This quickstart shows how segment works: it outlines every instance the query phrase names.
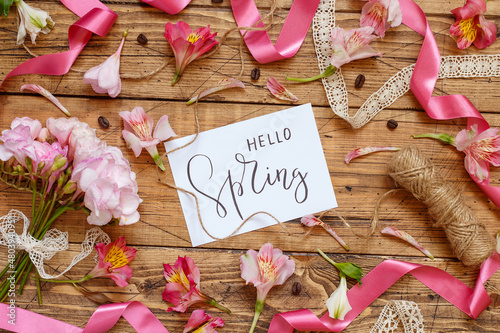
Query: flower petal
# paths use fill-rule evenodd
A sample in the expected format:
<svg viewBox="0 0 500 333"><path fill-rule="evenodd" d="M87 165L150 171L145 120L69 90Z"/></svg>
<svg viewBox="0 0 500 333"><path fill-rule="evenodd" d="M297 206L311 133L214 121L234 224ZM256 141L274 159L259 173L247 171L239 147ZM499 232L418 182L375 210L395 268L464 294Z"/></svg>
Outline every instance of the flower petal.
<svg viewBox="0 0 500 333"><path fill-rule="evenodd" d="M65 107L61 104L57 98L53 96L50 92L43 88L42 86L34 84L26 84L22 86L21 85L20 91L23 91L27 89L38 93L45 97L55 105L64 113L68 116L72 116L71 115Z"/></svg>
<svg viewBox="0 0 500 333"><path fill-rule="evenodd" d="M158 121L153 134L153 138L160 140L160 142L168 139L171 137L175 137L177 136L173 130L168 120L168 116L167 115L163 115Z"/></svg>
<svg viewBox="0 0 500 333"><path fill-rule="evenodd" d="M268 81L267 82L267 87L272 94L277 98L283 100L293 102L297 102L300 100L299 99L272 77L269 77Z"/></svg>
<svg viewBox="0 0 500 333"><path fill-rule="evenodd" d="M374 147L357 148L351 151L346 155L345 159L345 163L348 164L352 159L368 154L376 152L385 151L399 151L400 149L401 148L393 147L374 146Z"/></svg>
<svg viewBox="0 0 500 333"><path fill-rule="evenodd" d="M407 242L416 248L431 259L433 260L434 256L419 243L410 235L406 232L405 231L401 231L391 226L389 226L384 228L381 232L382 234L386 234L394 236Z"/></svg>

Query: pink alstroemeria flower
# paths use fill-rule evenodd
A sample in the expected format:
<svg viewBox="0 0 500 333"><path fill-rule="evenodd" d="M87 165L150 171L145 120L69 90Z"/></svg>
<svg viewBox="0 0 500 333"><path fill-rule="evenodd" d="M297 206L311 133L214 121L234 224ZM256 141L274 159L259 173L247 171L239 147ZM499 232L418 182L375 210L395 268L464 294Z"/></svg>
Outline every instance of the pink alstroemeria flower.
<svg viewBox="0 0 500 333"><path fill-rule="evenodd" d="M362 59L375 56L381 56L383 53L376 53L368 44L374 39L378 37L373 34L374 30L373 27L363 27L346 31L339 27L335 27L332 31L331 46L332 44L332 54L330 62L334 67L339 68L343 65L354 60Z"/></svg>
<svg viewBox="0 0 500 333"><path fill-rule="evenodd" d="M128 28L124 33L119 47L116 52L101 64L88 70L84 75L83 79L83 83L90 84L96 93L108 93L110 97L115 98L121 91L121 80L119 71L120 67L120 58L122 50L127 34Z"/></svg>
<svg viewBox="0 0 500 333"><path fill-rule="evenodd" d="M273 77L269 77L268 81L267 82L267 87L271 94L277 98L282 100L289 101L293 103L299 101L299 99L281 84L275 79Z"/></svg>
<svg viewBox="0 0 500 333"><path fill-rule="evenodd" d="M385 35L385 31L392 27L396 27L400 25L402 21L402 13L399 4L399 0L368 0L368 2L363 6L359 24L363 27L370 26L374 28L374 32L382 39Z"/></svg>
<svg viewBox="0 0 500 333"><path fill-rule="evenodd" d="M205 313L204 310L194 310L191 315L182 333L216 333L215 328L219 327L223 327L224 323L223 319L219 317L214 318L210 315Z"/></svg>
<svg viewBox="0 0 500 333"><path fill-rule="evenodd" d="M192 259L186 256L184 257L178 257L178 258L173 267L169 264L164 264L164 275L167 282L165 289L162 295L164 300L175 305L175 307L168 308L167 311L171 311L186 312L189 307L195 304L201 303L205 303L218 308L230 314L230 310L220 305L212 298L206 295L200 291L200 274L199 270Z"/></svg>
<svg viewBox="0 0 500 333"><path fill-rule="evenodd" d="M486 12L486 0L467 0L465 6L456 8L451 11L456 16L456 21L450 28L451 35L459 37L457 41L457 46L462 50L473 44L478 48L481 49L485 48L493 43L497 37L497 29L494 23L486 19L483 14Z"/></svg>
<svg viewBox="0 0 500 333"><path fill-rule="evenodd" d="M489 164L496 166L500 166L500 137L498 128L490 128L478 134L478 124L472 126L467 130L461 130L455 138L445 133L441 134L428 133L419 135L413 135L414 138L431 138L438 139L445 143L455 146L460 151L466 154L464 161L465 168L471 176L477 182L481 182L489 179Z"/></svg>
<svg viewBox="0 0 500 333"><path fill-rule="evenodd" d="M218 33L210 34L210 26L198 28L193 32L191 27L185 22L179 20L175 25L169 22L166 23L164 35L173 50L176 62L175 76L171 84L174 85L181 77L187 65L211 49L215 45L219 43L214 38Z"/></svg>
<svg viewBox="0 0 500 333"><path fill-rule="evenodd" d="M365 155L376 152L385 151L399 151L400 149L401 148L393 147L374 146L374 147L357 148L351 151L346 155L345 160L345 164L349 164L352 159Z"/></svg>
<svg viewBox="0 0 500 333"><path fill-rule="evenodd" d="M98 277L108 277L114 280L119 287L124 287L128 285L128 281L132 275L132 270L127 264L134 259L137 251L136 249L126 246L125 238L122 236L115 241L107 245L100 243L95 246L98 254L98 262L94 269L83 278L83 281Z"/></svg>
<svg viewBox="0 0 500 333"><path fill-rule="evenodd" d="M391 235L403 240L407 242L416 248L431 259L434 260L434 256L410 235L407 232L399 230L397 228L390 226L384 228L381 232L383 234Z"/></svg>
<svg viewBox="0 0 500 333"><path fill-rule="evenodd" d="M286 255L279 249L274 249L272 244L266 243L261 248L258 253L252 249L248 250L246 254L240 257L240 262L241 276L246 282L246 284L251 283L257 288L257 299L255 307L255 314L250 333L252 333L254 330L264 306L265 299L268 293L273 286L282 284L295 272L295 262Z"/></svg>
<svg viewBox="0 0 500 333"><path fill-rule="evenodd" d="M157 149L158 144L172 137L177 136L172 129L168 121L168 116L164 115L160 118L153 132L153 127L154 123L151 117L146 113L142 107L138 106L131 111L133 112L123 111L118 114L123 118L125 128L121 133L127 144L127 147L132 149L136 157L140 155L143 148L145 148L153 158L155 162L163 172L165 169Z"/></svg>

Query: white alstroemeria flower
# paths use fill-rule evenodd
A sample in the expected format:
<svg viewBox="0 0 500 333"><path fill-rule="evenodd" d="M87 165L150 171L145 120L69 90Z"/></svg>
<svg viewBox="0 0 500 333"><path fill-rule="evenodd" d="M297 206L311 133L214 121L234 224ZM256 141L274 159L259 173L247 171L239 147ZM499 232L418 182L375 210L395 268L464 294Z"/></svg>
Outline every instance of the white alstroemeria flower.
<svg viewBox="0 0 500 333"><path fill-rule="evenodd" d="M23 44L27 33L29 33L33 44L35 44L35 40L41 31L41 33L48 34L52 30L54 26L54 22L51 18L48 13L42 10L33 7L28 5L22 0L15 1L15 2L20 18L20 22L17 39L17 45Z"/></svg>
<svg viewBox="0 0 500 333"><path fill-rule="evenodd" d="M328 300L326 301L326 305L328 309L330 317L335 319L344 320L345 315L349 312L352 308L349 303L347 295L347 288L346 279L345 275L341 274L341 278L339 286L332 294Z"/></svg>

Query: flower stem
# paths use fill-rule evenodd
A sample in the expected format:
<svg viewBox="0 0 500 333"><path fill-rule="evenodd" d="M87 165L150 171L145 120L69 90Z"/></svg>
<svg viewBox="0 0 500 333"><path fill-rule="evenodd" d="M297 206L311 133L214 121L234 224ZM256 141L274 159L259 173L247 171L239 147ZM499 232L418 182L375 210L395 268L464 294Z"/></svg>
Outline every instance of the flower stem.
<svg viewBox="0 0 500 333"><path fill-rule="evenodd" d="M45 282L62 283L73 283L71 284L81 283L91 279L91 276L87 275L85 276L79 280L61 280L43 279L39 279L37 280Z"/></svg>
<svg viewBox="0 0 500 333"><path fill-rule="evenodd" d="M40 279L39 275L38 270L35 269L36 282L38 297L39 305L42 305L42 297L41 292Z"/></svg>
<svg viewBox="0 0 500 333"><path fill-rule="evenodd" d="M208 300L208 304L217 308L223 311L224 311L230 315L231 315L231 311L227 308L219 304L213 299L211 298L209 302Z"/></svg>
<svg viewBox="0 0 500 333"><path fill-rule="evenodd" d="M316 76L315 76L308 78L300 78L286 77L287 80L299 82L311 82L320 79L330 76L335 73L337 68L332 65L329 65L325 70L324 72Z"/></svg>
<svg viewBox="0 0 500 333"><path fill-rule="evenodd" d="M263 309L264 305L264 301L261 301L257 300L255 307L255 313L251 328L250 329L249 333L253 333L257 323L260 315Z"/></svg>
<svg viewBox="0 0 500 333"><path fill-rule="evenodd" d="M328 257L325 253L318 248L317 250L322 257L330 263L335 266L336 264L333 260Z"/></svg>
<svg viewBox="0 0 500 333"><path fill-rule="evenodd" d="M155 154L157 155L153 156L154 161L162 171L165 171L165 167L164 166L161 158L159 154Z"/></svg>
<svg viewBox="0 0 500 333"><path fill-rule="evenodd" d="M455 138L445 133L440 134L430 133L425 133L427 134L416 135L412 135L413 138L430 138L437 139L447 144L449 144L455 146Z"/></svg>
<svg viewBox="0 0 500 333"><path fill-rule="evenodd" d="M177 83L179 81L180 77L179 73L177 72L176 71L173 81L171 83L172 86L176 85L174 84Z"/></svg>

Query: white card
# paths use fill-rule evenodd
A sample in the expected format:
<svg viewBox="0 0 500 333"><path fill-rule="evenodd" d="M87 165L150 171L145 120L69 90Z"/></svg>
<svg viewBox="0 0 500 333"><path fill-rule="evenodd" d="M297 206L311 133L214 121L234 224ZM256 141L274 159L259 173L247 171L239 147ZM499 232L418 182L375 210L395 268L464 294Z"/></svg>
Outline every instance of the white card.
<svg viewBox="0 0 500 333"><path fill-rule="evenodd" d="M307 104L200 133L195 143L168 155L169 160L176 186L196 194L199 201L201 215L205 229L215 237L224 238L233 233L247 217L258 211L268 212L282 222L337 207L335 196L311 105ZM199 220L195 201L192 196L178 191L181 204L193 247L215 241L203 229ZM245 233L278 223L266 214L258 214L243 225L237 234ZM188 143L194 136L190 136L164 143L167 151Z"/></svg>

